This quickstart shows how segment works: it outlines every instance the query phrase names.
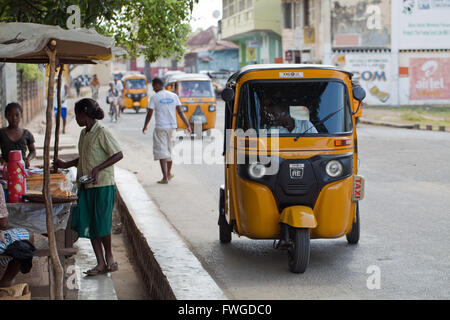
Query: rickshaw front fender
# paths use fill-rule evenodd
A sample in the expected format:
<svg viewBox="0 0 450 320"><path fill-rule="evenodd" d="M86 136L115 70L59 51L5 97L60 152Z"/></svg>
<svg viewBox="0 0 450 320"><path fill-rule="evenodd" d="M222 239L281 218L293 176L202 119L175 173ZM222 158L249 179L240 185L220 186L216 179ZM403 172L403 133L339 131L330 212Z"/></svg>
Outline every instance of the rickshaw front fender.
<svg viewBox="0 0 450 320"><path fill-rule="evenodd" d="M280 222L296 228L315 228L317 225L317 221L314 214L313 210L311 208L304 206L292 206L285 208L282 212L280 216Z"/></svg>

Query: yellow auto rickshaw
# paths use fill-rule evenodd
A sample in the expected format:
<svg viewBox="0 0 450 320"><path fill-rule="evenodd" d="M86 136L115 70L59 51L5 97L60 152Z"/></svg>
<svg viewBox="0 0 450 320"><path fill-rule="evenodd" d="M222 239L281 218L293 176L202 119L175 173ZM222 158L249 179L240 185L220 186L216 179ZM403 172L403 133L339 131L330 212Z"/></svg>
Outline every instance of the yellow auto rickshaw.
<svg viewBox="0 0 450 320"><path fill-rule="evenodd" d="M176 93L179 97L182 104L182 109L191 126L192 131L196 137L201 138L204 131L206 130L208 137L211 133L210 129L215 128L216 114L216 99L211 80L207 75L188 73L172 75L169 81L166 85L166 88ZM177 113L177 121L178 129L186 129L186 126Z"/></svg>
<svg viewBox="0 0 450 320"><path fill-rule="evenodd" d="M365 98L365 91L359 86L352 86L352 74L332 66L292 64L254 65L245 67L230 77L222 94L225 104L225 127L226 131L224 145L225 167L225 185L220 188L219 235L221 243L230 243L233 233L253 239L274 239L274 248L287 250L289 270L295 273L304 273L309 262L310 252L310 239L321 238L337 238L345 235L349 244L356 244L359 240L360 223L358 202L364 196L364 178L358 174L358 151L355 115L358 111L351 109L355 100L360 103Z"/></svg>
<svg viewBox="0 0 450 320"><path fill-rule="evenodd" d="M125 109L134 109L137 114L140 109L147 109L148 105L147 80L145 76L141 74L129 74L122 78L123 84L123 89L121 105L121 109L122 113Z"/></svg>

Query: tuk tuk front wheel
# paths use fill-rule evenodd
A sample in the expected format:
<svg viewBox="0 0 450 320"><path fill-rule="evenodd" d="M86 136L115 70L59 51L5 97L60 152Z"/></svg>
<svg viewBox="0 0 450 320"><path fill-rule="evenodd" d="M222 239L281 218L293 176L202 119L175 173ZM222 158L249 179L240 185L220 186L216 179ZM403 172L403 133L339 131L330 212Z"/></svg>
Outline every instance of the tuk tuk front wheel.
<svg viewBox="0 0 450 320"><path fill-rule="evenodd" d="M294 273L304 273L309 263L310 251L310 238L309 229L305 228L299 228L289 227L289 237L292 242L292 246L288 248L288 262L290 271Z"/></svg>
<svg viewBox="0 0 450 320"><path fill-rule="evenodd" d="M360 227L359 208L359 202L356 202L356 222L353 222L351 232L346 235L347 241L350 244L356 244L359 242L360 234Z"/></svg>

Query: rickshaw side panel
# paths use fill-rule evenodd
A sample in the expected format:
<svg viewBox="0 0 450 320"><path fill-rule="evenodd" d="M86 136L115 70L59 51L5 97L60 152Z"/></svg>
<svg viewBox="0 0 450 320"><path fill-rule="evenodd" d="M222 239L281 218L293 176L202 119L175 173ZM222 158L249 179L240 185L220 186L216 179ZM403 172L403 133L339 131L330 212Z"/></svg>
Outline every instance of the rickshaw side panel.
<svg viewBox="0 0 450 320"><path fill-rule="evenodd" d="M352 195L353 180L353 176L347 178L330 184L324 187L321 191L314 207L314 211L317 221L317 227L311 230L311 238L337 238L342 236L351 231L355 209L355 203L351 201L343 201L339 199L351 199Z"/></svg>
<svg viewBox="0 0 450 320"><path fill-rule="evenodd" d="M273 239L278 237L280 229L279 223L280 217L276 203L272 193L270 189L262 184L256 183L237 177L236 183L238 210L239 219L238 220L239 233L244 235L249 238L256 239Z"/></svg>

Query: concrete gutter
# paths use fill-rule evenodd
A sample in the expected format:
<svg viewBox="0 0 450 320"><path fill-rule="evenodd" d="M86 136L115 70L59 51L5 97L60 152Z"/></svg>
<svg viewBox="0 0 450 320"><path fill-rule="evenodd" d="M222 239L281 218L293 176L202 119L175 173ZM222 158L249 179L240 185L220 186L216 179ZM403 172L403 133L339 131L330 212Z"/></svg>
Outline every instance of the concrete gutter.
<svg viewBox="0 0 450 320"><path fill-rule="evenodd" d="M150 295L154 299L206 300L213 300L228 299L223 292L202 266L200 262L188 248L180 236L155 204L148 196L146 192L133 173L115 166L115 178L117 187L118 201L117 201L124 225L138 265L142 273Z"/></svg>
<svg viewBox="0 0 450 320"><path fill-rule="evenodd" d="M415 125L403 124L393 123L381 121L373 120L369 120L361 118L360 117L360 122L364 124L374 125L392 127L396 128L411 129L420 129Z"/></svg>
<svg viewBox="0 0 450 320"><path fill-rule="evenodd" d="M360 123L372 125L383 126L406 129L426 130L431 131L439 131L446 132L447 130L445 126L437 126L427 125L426 124L425 129L421 129L419 124L404 124L388 122L375 120L371 120L362 118L360 118Z"/></svg>

